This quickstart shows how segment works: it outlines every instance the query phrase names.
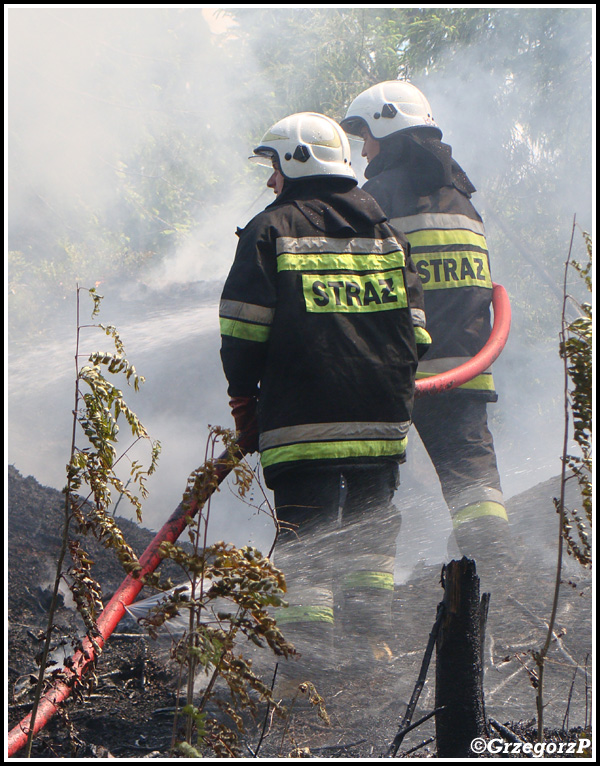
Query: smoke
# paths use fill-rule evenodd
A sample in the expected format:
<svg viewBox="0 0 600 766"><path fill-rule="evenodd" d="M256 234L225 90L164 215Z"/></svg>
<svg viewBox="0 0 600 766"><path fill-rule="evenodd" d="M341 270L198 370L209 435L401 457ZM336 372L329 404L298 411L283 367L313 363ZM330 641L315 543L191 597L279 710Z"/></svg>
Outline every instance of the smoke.
<svg viewBox="0 0 600 766"><path fill-rule="evenodd" d="M125 160L138 155L150 138L198 136L196 144L178 146L180 167L204 174L230 169L215 178L217 205L201 211L191 193L192 229L177 239L160 265L150 264L138 281L104 281L101 264L88 287L98 280L103 300L99 321L117 326L131 362L146 379L139 395L125 389L125 398L162 448L159 474L149 480L150 497L144 509L144 524L158 529L180 501L189 474L203 462L209 425L232 425L219 355L218 298L236 248L235 230L272 200L259 170L244 191L232 184L250 152L241 130L236 132L239 99L253 96L239 93L239 70L219 68L219 49L201 10L95 8L9 9L8 62L10 227L17 240L43 217L49 237L34 240L25 255L36 263L52 260L50 230L77 236L79 226L90 211L110 227L122 178L148 176L165 195L179 179L153 179L153 166L129 166ZM75 286L83 275L75 273L64 287L64 299L26 345L14 340L9 352L9 462L44 484L61 488L65 482L74 394ZM213 513L214 536L242 544L254 535L232 531L256 526L260 537L266 524L260 513L242 504L226 486ZM82 353L111 349L108 338L90 328L82 333ZM81 321L88 324L92 306L83 294ZM130 516L126 502L121 502L117 512ZM149 211L137 209L142 219Z"/></svg>
<svg viewBox="0 0 600 766"><path fill-rule="evenodd" d="M235 231L272 200L264 169L248 170L243 188L233 184L252 149L245 137L252 128L258 138L269 124L254 125L243 104L267 102L269 87L247 47L241 47L235 66L222 56L202 8L96 7L16 7L7 10L8 144L9 224L14 232L38 231L25 255L52 263L52 255L39 232L45 228L75 235L90 211L108 225L119 216L117 189L142 177L156 184L158 200L176 185L190 188L189 209L181 212L186 225L173 236L171 249L159 265L150 261L137 280L105 282L100 321L118 326L132 364L147 379L139 394L125 390L125 397L163 449L158 472L149 482L150 497L144 507L144 526L159 528L179 502L189 474L203 462L209 425L233 426L219 357L218 296L236 250ZM27 346L11 341L8 362L8 461L45 484L62 489L68 457L74 389L75 283L82 275L73 273L56 308L51 330L29 338ZM494 367L501 402L489 408L505 493L508 497L558 473L562 439L561 368L558 358L559 303L554 307L556 348L536 348L524 319L546 300L547 290L530 290L528 311L517 306L509 346ZM487 225L493 277L512 293L522 295L522 274L515 274L502 255L507 243L497 222L495 189L501 187L512 158L501 151L505 127L497 118L498 98L509 86L498 71L479 66L479 52L465 50L460 62L414 83L426 92L446 140L480 192L473 198ZM416 437L402 473L401 505L419 508L403 514L402 566L410 567L416 557L436 561L443 558L450 524L436 478ZM241 502L228 484L218 493L211 508L212 537L269 549L274 529L267 515L258 508L264 501L258 488L251 504ZM547 198L564 221L564 236L555 248L566 256L573 212L584 228L592 226L588 180L563 178L559 189L540 188L539 208L543 209ZM155 178L157 168L144 164L143 147L166 136L175 143L177 162L170 177ZM211 205L201 209L193 194L194 174L213 179L215 193ZM109 348L108 338L90 329L83 339L84 352ZM364 167L359 146L353 141L354 164L360 176ZM537 118L555 126L552 101ZM528 80L521 72L519 99L527 95ZM530 98L541 108L532 71ZM131 216L152 217L155 212L133 207ZM102 266L84 276L102 282ZM117 512L130 516L123 502ZM551 276L559 283L560 276L553 266ZM523 261L529 278L534 267ZM40 305L50 297L40 290ZM158 229L174 222L157 221ZM583 30L587 16L577 19ZM546 253L538 253L542 267Z"/></svg>

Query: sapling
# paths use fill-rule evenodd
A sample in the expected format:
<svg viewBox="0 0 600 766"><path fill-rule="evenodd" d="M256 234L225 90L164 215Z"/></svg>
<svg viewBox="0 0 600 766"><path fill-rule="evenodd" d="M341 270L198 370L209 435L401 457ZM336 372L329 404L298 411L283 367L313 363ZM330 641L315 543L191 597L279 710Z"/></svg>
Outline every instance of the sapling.
<svg viewBox="0 0 600 766"><path fill-rule="evenodd" d="M82 325L80 318L80 295L86 291L93 302L92 319L98 316L102 298L94 288L87 290L77 285L76 298L75 384L71 444L64 495L64 518L61 542L43 647L39 657L40 666L35 691L27 744L27 757L31 756L35 720L41 696L47 679L46 674L53 645L54 621L62 582L66 581L85 626L87 636L98 655L101 650L95 639L98 635L96 619L102 609L102 590L92 575L92 561L79 540L73 539L73 530L85 535L90 533L97 537L105 547L114 550L126 573L140 571L137 558L109 511L112 491L116 490L131 502L140 521L142 504L140 498L116 474L117 464L127 458L132 445L119 455L117 451L119 421L125 420L131 431L134 444L141 441L149 444L150 460L147 469L137 460L130 461L130 481L143 499L147 496L146 479L156 470L161 443L151 440L145 428L109 377L121 375L137 392L144 380L126 358L123 342L114 326L98 324ZM87 364L81 364L82 332L88 329L98 329L111 338L114 346L114 352L95 352L87 356ZM59 667L51 672L50 682L61 676ZM92 671L86 677L87 684L93 684L95 675ZM71 556L71 564L67 566L65 561L68 551ZM83 436L86 446L80 445Z"/></svg>

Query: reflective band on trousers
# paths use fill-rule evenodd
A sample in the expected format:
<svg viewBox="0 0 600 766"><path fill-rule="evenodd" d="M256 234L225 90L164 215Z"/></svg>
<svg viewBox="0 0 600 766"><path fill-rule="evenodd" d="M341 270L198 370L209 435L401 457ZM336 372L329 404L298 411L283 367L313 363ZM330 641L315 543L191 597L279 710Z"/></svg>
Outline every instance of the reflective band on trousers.
<svg viewBox="0 0 600 766"><path fill-rule="evenodd" d="M477 485L473 485L453 497L449 503L450 513L454 516L469 506L473 506L486 502L492 502L504 506L504 497L502 491L497 488L493 487Z"/></svg>
<svg viewBox="0 0 600 766"><path fill-rule="evenodd" d="M457 387L458 388L468 390L473 390L494 391L495 387L492 375L491 373L484 373L481 375L477 376L471 380ZM435 373L421 373L417 372L416 377L417 380L433 376ZM417 339L417 342L424 342Z"/></svg>
<svg viewBox="0 0 600 766"><path fill-rule="evenodd" d="M453 527L456 528L464 524L479 518L486 517L498 517L504 519L508 524L508 517L504 506L498 503L489 502L482 502L472 505L466 507L457 512L453 517Z"/></svg>
<svg viewBox="0 0 600 766"><path fill-rule="evenodd" d="M353 571L371 571L384 572L389 574L393 574L395 567L395 557L383 554L367 553L365 554L351 555L351 564L348 565L347 569ZM386 521L382 516L378 516L378 522Z"/></svg>
<svg viewBox="0 0 600 766"><path fill-rule="evenodd" d="M354 571L343 578L343 588L346 590L357 588L369 588L389 590L394 590L394 578L393 574L388 572L366 571Z"/></svg>
<svg viewBox="0 0 600 766"><path fill-rule="evenodd" d="M443 357L419 362L416 378L418 380L449 371L469 361L472 357L464 356L458 357ZM481 374L461 385L459 388L469 390L495 391L495 387L492 374L491 366Z"/></svg>
<svg viewBox="0 0 600 766"><path fill-rule="evenodd" d="M320 606L299 606L295 607L291 606L284 609L277 609L276 619L277 625L282 625L295 623L318 622L332 624L334 620L333 608Z"/></svg>

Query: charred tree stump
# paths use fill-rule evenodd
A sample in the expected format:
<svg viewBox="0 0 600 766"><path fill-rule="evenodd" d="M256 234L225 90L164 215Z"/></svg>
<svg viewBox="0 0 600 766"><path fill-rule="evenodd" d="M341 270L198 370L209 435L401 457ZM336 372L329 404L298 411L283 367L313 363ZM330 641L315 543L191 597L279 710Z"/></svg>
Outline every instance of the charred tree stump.
<svg viewBox="0 0 600 766"><path fill-rule="evenodd" d="M436 646L436 709L443 708L436 717L437 756L448 758L466 758L475 757L469 746L473 740L486 734L486 727L483 688L483 646L488 602L487 595L480 601L479 578L476 573L475 562L466 558L459 561L451 561L443 570L443 583L445 591L443 602L443 614Z"/></svg>

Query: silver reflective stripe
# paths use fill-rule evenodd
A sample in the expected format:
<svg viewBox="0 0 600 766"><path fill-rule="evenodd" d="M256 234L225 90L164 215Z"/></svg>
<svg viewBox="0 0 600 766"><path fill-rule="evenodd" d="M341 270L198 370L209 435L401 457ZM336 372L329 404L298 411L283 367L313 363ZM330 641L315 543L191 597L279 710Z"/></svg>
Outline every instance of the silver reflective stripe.
<svg viewBox="0 0 600 766"><path fill-rule="evenodd" d="M425 328L426 326L426 316L424 311L420 309L411 309L412 324L416 327L420 327Z"/></svg>
<svg viewBox="0 0 600 766"><path fill-rule="evenodd" d="M437 374L446 372L452 370L469 361L473 358L466 356L464 357L447 357L424 361L419 361L418 370L421 373ZM490 367L480 374L491 373L491 367Z"/></svg>
<svg viewBox="0 0 600 766"><path fill-rule="evenodd" d="M502 492L494 488L488 487L472 487L455 497L449 507L452 515L469 506L485 502L494 502L504 506L504 497Z"/></svg>
<svg viewBox="0 0 600 766"><path fill-rule="evenodd" d="M390 224L405 234L426 229L446 229L450 230L461 229L465 229L478 234L485 235L484 225L480 222L464 215L456 214L432 213L426 213L417 215L390 219Z"/></svg>
<svg viewBox="0 0 600 766"><path fill-rule="evenodd" d="M285 427L265 432L260 437L260 452L285 445L311 442L385 440L401 440L407 435L410 425L410 421L398 423L371 423L359 422L337 423L311 424Z"/></svg>
<svg viewBox="0 0 600 766"><path fill-rule="evenodd" d="M349 556L344 563L348 571L373 571L389 573L394 573L395 565L395 558L379 554L363 554L356 556ZM381 520L378 516L380 522Z"/></svg>
<svg viewBox="0 0 600 766"><path fill-rule="evenodd" d="M230 300L223 300L220 301L219 315L225 318L236 319L266 325L271 325L275 310L267 307Z"/></svg>
<svg viewBox="0 0 600 766"><path fill-rule="evenodd" d="M305 607L316 606L333 608L334 602L333 592L330 588L322 586L312 586L303 581L289 583L287 587L286 600L290 606L301 606Z"/></svg>
<svg viewBox="0 0 600 766"><path fill-rule="evenodd" d="M279 237L276 246L278 255L283 253L296 254L329 253L366 254L386 254L404 250L395 237L382 239L362 238L345 239L321 237L303 237L297 238Z"/></svg>

